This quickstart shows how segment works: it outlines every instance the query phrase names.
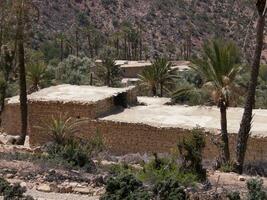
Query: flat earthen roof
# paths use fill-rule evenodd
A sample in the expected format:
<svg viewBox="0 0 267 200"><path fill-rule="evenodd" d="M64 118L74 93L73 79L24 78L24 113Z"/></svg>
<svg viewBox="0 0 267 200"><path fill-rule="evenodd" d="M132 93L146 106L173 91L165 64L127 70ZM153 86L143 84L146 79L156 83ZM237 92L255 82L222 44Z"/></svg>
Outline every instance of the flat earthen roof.
<svg viewBox="0 0 267 200"><path fill-rule="evenodd" d="M194 106L192 107L180 105L176 105L172 106L168 105L162 105L167 102L166 98L161 100L158 98L146 98L148 97L139 99L139 102L145 103L147 106L138 106L127 109L120 113L114 114L103 118L100 120L107 120L119 122L137 123L141 123L149 125L156 127L177 127L189 129L199 126L212 131L217 132L220 128L220 113L218 108L216 107ZM257 136L262 136L267 137L267 110L254 110L254 114L252 131L252 135ZM237 133L239 128L240 123L243 112L243 108L228 108L228 129L229 133Z"/></svg>
<svg viewBox="0 0 267 200"><path fill-rule="evenodd" d="M125 92L133 87L121 88L100 87L90 86L80 86L64 84L64 85L53 86L48 88L43 89L30 95L28 95L28 99L32 101L57 101L65 103L68 102L87 103L91 103L99 101L110 97L115 96L120 93ZM7 100L7 103L18 103L19 101L19 97L17 96L11 98Z"/></svg>

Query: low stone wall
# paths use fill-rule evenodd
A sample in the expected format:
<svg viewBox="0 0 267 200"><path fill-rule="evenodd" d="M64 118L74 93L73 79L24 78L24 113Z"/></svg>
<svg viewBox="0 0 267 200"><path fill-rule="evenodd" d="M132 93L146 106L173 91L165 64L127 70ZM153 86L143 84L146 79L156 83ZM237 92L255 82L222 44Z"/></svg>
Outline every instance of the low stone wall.
<svg viewBox="0 0 267 200"><path fill-rule="evenodd" d="M178 142L183 140L189 133L189 131L181 128L161 128L153 127L148 125L140 124L127 123L97 120L93 120L87 122L80 127L81 132L79 136L88 140L98 132L102 135L105 144L108 149L115 154L138 153L152 153L157 152L159 153L170 152L176 147ZM246 162L258 162L267 161L267 138L250 138L246 158ZM214 135L206 132L206 146L204 152L204 158L208 160L216 159L219 154L217 147L213 144L212 139ZM32 146L43 144L49 141L49 137L44 133L33 127L31 127L30 143ZM232 154L234 156L235 140L235 135L230 136L230 146Z"/></svg>
<svg viewBox="0 0 267 200"><path fill-rule="evenodd" d="M125 78L138 78L138 75L141 74L142 74L143 70L147 67L145 66L143 67L129 67L121 68L122 72L122 76Z"/></svg>
<svg viewBox="0 0 267 200"><path fill-rule="evenodd" d="M2 124L1 125L5 132L6 132L11 135L18 135L20 134L21 126L21 122L20 107L19 103L11 103L4 107L1 119L2 120Z"/></svg>

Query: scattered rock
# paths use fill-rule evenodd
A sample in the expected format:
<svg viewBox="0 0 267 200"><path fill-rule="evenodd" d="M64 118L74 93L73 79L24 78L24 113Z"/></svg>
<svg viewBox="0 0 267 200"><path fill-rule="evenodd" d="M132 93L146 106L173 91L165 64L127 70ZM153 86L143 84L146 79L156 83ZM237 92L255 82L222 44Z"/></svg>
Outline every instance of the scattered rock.
<svg viewBox="0 0 267 200"><path fill-rule="evenodd" d="M38 192L39 191L44 192L52 192L52 191L49 185L45 184L43 184L37 187Z"/></svg>
<svg viewBox="0 0 267 200"><path fill-rule="evenodd" d="M58 192L61 193L72 193L73 192L73 188L70 186L59 186L58 188Z"/></svg>
<svg viewBox="0 0 267 200"><path fill-rule="evenodd" d="M9 179L10 179L14 178L14 174L6 174L6 178Z"/></svg>
<svg viewBox="0 0 267 200"><path fill-rule="evenodd" d="M104 179L102 175L98 175L100 176L96 176L92 181L93 185L95 185L97 187L102 186L104 183L105 185L105 183Z"/></svg>
<svg viewBox="0 0 267 200"><path fill-rule="evenodd" d="M76 182L71 182L70 181L69 186L73 187L77 187L78 185L78 183Z"/></svg>
<svg viewBox="0 0 267 200"><path fill-rule="evenodd" d="M128 154L124 156L122 156L119 160L120 163L134 164L138 164L144 161L144 159L139 153L137 154Z"/></svg>
<svg viewBox="0 0 267 200"><path fill-rule="evenodd" d="M19 136L9 136L8 135L6 144L8 145L12 145L16 144L16 143L19 138Z"/></svg>
<svg viewBox="0 0 267 200"><path fill-rule="evenodd" d="M103 196L101 195L105 194L106 191L104 187L103 187L96 189L94 193L92 194L95 196Z"/></svg>
<svg viewBox="0 0 267 200"><path fill-rule="evenodd" d="M243 176L239 176L238 179L238 181L245 181L247 179Z"/></svg>
<svg viewBox="0 0 267 200"><path fill-rule="evenodd" d="M27 187L27 183L25 182L21 182L20 185L22 187Z"/></svg>
<svg viewBox="0 0 267 200"><path fill-rule="evenodd" d="M92 192L90 188L88 187L75 187L73 190L73 192L81 194L91 194Z"/></svg>

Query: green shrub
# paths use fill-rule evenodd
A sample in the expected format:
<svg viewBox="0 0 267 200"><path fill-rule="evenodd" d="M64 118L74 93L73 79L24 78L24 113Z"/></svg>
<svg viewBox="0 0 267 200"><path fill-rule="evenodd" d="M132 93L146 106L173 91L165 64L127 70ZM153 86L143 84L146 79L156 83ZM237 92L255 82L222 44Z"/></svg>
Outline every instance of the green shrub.
<svg viewBox="0 0 267 200"><path fill-rule="evenodd" d="M206 170L203 168L202 163L202 152L205 146L205 142L204 133L203 135L204 130L199 128L196 128L192 130L190 135L186 138L179 144L178 145L178 149L183 163L182 164L182 168L185 172L189 172L197 174L199 180L202 181L206 180Z"/></svg>
<svg viewBox="0 0 267 200"><path fill-rule="evenodd" d="M186 194L185 189L177 180L170 178L169 179L162 181L155 185L153 191L156 197L158 197L155 199L166 200L185 200L187 199L187 195Z"/></svg>
<svg viewBox="0 0 267 200"><path fill-rule="evenodd" d="M247 180L248 196L248 200L265 200L267 199L267 195L265 191L263 191L263 180L261 179L252 179L248 181Z"/></svg>
<svg viewBox="0 0 267 200"><path fill-rule="evenodd" d="M240 193L238 192L232 192L228 194L227 197L229 200L241 200Z"/></svg>
<svg viewBox="0 0 267 200"><path fill-rule="evenodd" d="M47 70L47 74L52 75L53 75L54 82L69 84L78 85L88 85L90 82L90 75L91 69L94 65L94 64L89 58L85 57L81 58L71 55L69 57L65 59L56 66L54 66L48 65Z"/></svg>
<svg viewBox="0 0 267 200"><path fill-rule="evenodd" d="M150 200L151 198L150 194L146 191L145 190L143 185L141 181L137 180L132 174L127 173L123 173L114 178L112 177L108 180L106 188L106 193L99 199L104 200L141 200L139 199L146 200Z"/></svg>
<svg viewBox="0 0 267 200"><path fill-rule="evenodd" d="M10 185L6 180L0 177L0 196L3 196L4 198L4 200L32 200L34 199L30 196L24 196L25 191L26 193L26 188L21 187L19 184Z"/></svg>
<svg viewBox="0 0 267 200"><path fill-rule="evenodd" d="M189 172L184 172L184 170L181 170L180 166L172 159L166 158L159 158L155 155L155 159L144 165L143 169L142 171L138 173L138 178L143 181L151 183L156 183L172 178L178 181L184 185L194 185L194 184L197 180L198 179L196 174Z"/></svg>
<svg viewBox="0 0 267 200"><path fill-rule="evenodd" d="M230 162L222 164L220 168L219 169L220 171L228 173L231 172L235 171L234 170L234 163L233 162Z"/></svg>

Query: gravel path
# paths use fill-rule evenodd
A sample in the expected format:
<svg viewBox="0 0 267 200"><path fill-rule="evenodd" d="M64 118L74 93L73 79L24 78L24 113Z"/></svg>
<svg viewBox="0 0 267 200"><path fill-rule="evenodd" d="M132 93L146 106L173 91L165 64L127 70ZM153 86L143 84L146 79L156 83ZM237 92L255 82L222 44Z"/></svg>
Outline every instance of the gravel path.
<svg viewBox="0 0 267 200"><path fill-rule="evenodd" d="M30 189L32 190L27 190L26 195L31 195L34 199L41 200L99 200L99 197L90 197L86 195L73 194L69 194L51 193L46 193L38 191L34 189Z"/></svg>

